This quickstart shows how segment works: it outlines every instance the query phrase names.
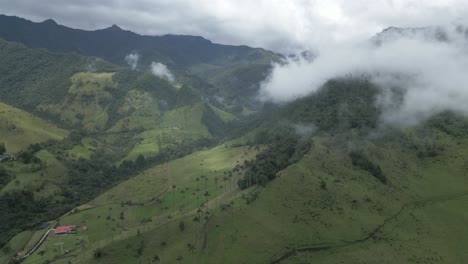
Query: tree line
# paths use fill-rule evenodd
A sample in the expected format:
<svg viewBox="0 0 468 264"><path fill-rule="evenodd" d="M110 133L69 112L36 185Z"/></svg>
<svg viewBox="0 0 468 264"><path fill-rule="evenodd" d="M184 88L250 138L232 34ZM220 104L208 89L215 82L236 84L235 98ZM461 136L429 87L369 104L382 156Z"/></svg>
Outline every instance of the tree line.
<svg viewBox="0 0 468 264"><path fill-rule="evenodd" d="M298 161L309 151L311 142L309 138L304 138L299 135L290 127L281 127L270 130L264 130L257 133L254 143L258 145L267 144L265 149L256 155L256 159L252 161L246 160L244 162L244 167L245 173L243 178L238 181L238 185L242 190L256 184L264 185L268 182L276 178L278 172L286 168L290 165Z"/></svg>

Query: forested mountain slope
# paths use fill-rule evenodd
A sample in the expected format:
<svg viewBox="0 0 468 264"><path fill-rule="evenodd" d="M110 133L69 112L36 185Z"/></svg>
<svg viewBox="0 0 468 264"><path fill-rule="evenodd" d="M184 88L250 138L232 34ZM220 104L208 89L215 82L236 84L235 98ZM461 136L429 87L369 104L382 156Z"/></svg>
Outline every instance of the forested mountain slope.
<svg viewBox="0 0 468 264"><path fill-rule="evenodd" d="M51 51L73 53L98 57L120 65L127 65L125 57L132 53L139 56L137 69L146 69L154 62L164 63L178 75L191 74L198 76L205 82L210 83L218 94L231 103L234 99L245 101L247 97L254 97L258 89L258 83L264 79L270 68L271 62L277 62L281 60L280 56L264 49L216 44L201 37L178 35L150 36L142 36L115 26L100 30L90 31L69 28L58 24L51 20L47 20L41 23L36 23L16 17L0 15L0 38L20 43L33 48L45 48Z"/></svg>
<svg viewBox="0 0 468 264"><path fill-rule="evenodd" d="M65 53L52 53L46 50L28 48L21 44L0 40L0 54L2 61L0 68L0 144L16 156L17 160L1 162L0 204L4 217L0 224L0 244L4 244L15 234L27 228L32 228L41 222L64 213L76 205L92 199L101 192L136 173L147 166L185 155L193 151L213 144L223 137L231 122L237 122L237 117L207 102L192 85L189 77L184 78L182 83L170 82L155 75L148 71L135 71L97 58ZM16 199L19 203L11 204Z"/></svg>

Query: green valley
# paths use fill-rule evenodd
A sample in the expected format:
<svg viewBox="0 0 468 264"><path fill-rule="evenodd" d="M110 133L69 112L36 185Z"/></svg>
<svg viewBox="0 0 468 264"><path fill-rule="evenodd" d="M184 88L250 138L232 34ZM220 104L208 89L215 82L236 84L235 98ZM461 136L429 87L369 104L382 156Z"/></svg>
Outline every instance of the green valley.
<svg viewBox="0 0 468 264"><path fill-rule="evenodd" d="M0 263L46 264L221 263L299 264L312 263L410 263L415 264L468 263L468 116L464 105L453 107L447 103L466 98L457 93L458 82L447 81L446 97L438 95L431 82L419 82L418 74L392 72L387 76L372 63L363 67L372 73L344 71L328 79L328 66L314 68L316 55L305 51L297 55L283 56L261 48L216 44L201 37L184 35L144 36L114 26L100 30L84 30L65 27L52 20L37 23L16 17L0 15L0 182ZM300 85L315 85L316 78L324 82L305 93ZM385 35L379 35L379 45L384 45ZM295 80L301 73L304 80Z"/></svg>

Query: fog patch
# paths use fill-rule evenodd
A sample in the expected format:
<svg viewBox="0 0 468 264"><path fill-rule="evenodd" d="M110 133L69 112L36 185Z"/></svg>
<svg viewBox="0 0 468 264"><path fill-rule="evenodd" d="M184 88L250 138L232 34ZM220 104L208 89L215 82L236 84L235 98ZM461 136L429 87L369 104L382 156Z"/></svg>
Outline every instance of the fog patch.
<svg viewBox="0 0 468 264"><path fill-rule="evenodd" d="M85 67L85 71L91 72L95 72L98 71L98 65L99 65L103 62L102 59L96 58L91 58L88 60L88 64Z"/></svg>
<svg viewBox="0 0 468 264"><path fill-rule="evenodd" d="M138 53L134 52L131 53L125 56L125 60L129 66L130 66L132 70L136 70L138 66L139 59L140 57Z"/></svg>
<svg viewBox="0 0 468 264"><path fill-rule="evenodd" d="M163 99L162 99L160 100L159 101L159 108L163 111L165 111L169 109L169 105L167 101Z"/></svg>
<svg viewBox="0 0 468 264"><path fill-rule="evenodd" d="M376 103L378 107L382 109L382 121L387 124L402 125L414 125L427 119L436 114L447 110L459 113L468 114L468 57L468 42L463 31L456 27L445 27L443 40L439 28L432 39L427 31L415 33L406 31L398 36L393 30L391 38L380 38L385 40L377 45L371 41L346 45L339 45L329 46L321 49L313 61L302 59L289 60L287 64L274 64L271 75L261 84L260 99L264 101L271 101L279 103L288 102L315 92L321 88L328 79L349 76L367 78L378 85L381 91Z"/></svg>
<svg viewBox="0 0 468 264"><path fill-rule="evenodd" d="M317 127L313 124L309 123L310 124L300 123L298 124L293 124L292 126L294 129L297 135L307 138L311 136L317 131Z"/></svg>
<svg viewBox="0 0 468 264"><path fill-rule="evenodd" d="M96 72L97 70L96 64L95 61L91 61L93 62L88 63L86 66L85 70L89 72Z"/></svg>
<svg viewBox="0 0 468 264"><path fill-rule="evenodd" d="M167 80L171 82L174 82L174 77L173 75L167 67L167 66L161 63L157 62L152 62L151 67L151 72L156 76Z"/></svg>

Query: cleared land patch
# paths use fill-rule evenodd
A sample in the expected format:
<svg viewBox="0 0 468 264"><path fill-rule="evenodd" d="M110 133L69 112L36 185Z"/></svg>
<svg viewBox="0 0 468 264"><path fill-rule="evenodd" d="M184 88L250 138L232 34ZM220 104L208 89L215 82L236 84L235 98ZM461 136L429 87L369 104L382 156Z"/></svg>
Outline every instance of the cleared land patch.
<svg viewBox="0 0 468 264"><path fill-rule="evenodd" d="M1 136L0 141L5 143L8 152L16 152L23 150L30 145L36 143L44 142L50 139L60 140L67 136L68 132L65 130L57 127L42 119L19 109L0 102L0 132Z"/></svg>

